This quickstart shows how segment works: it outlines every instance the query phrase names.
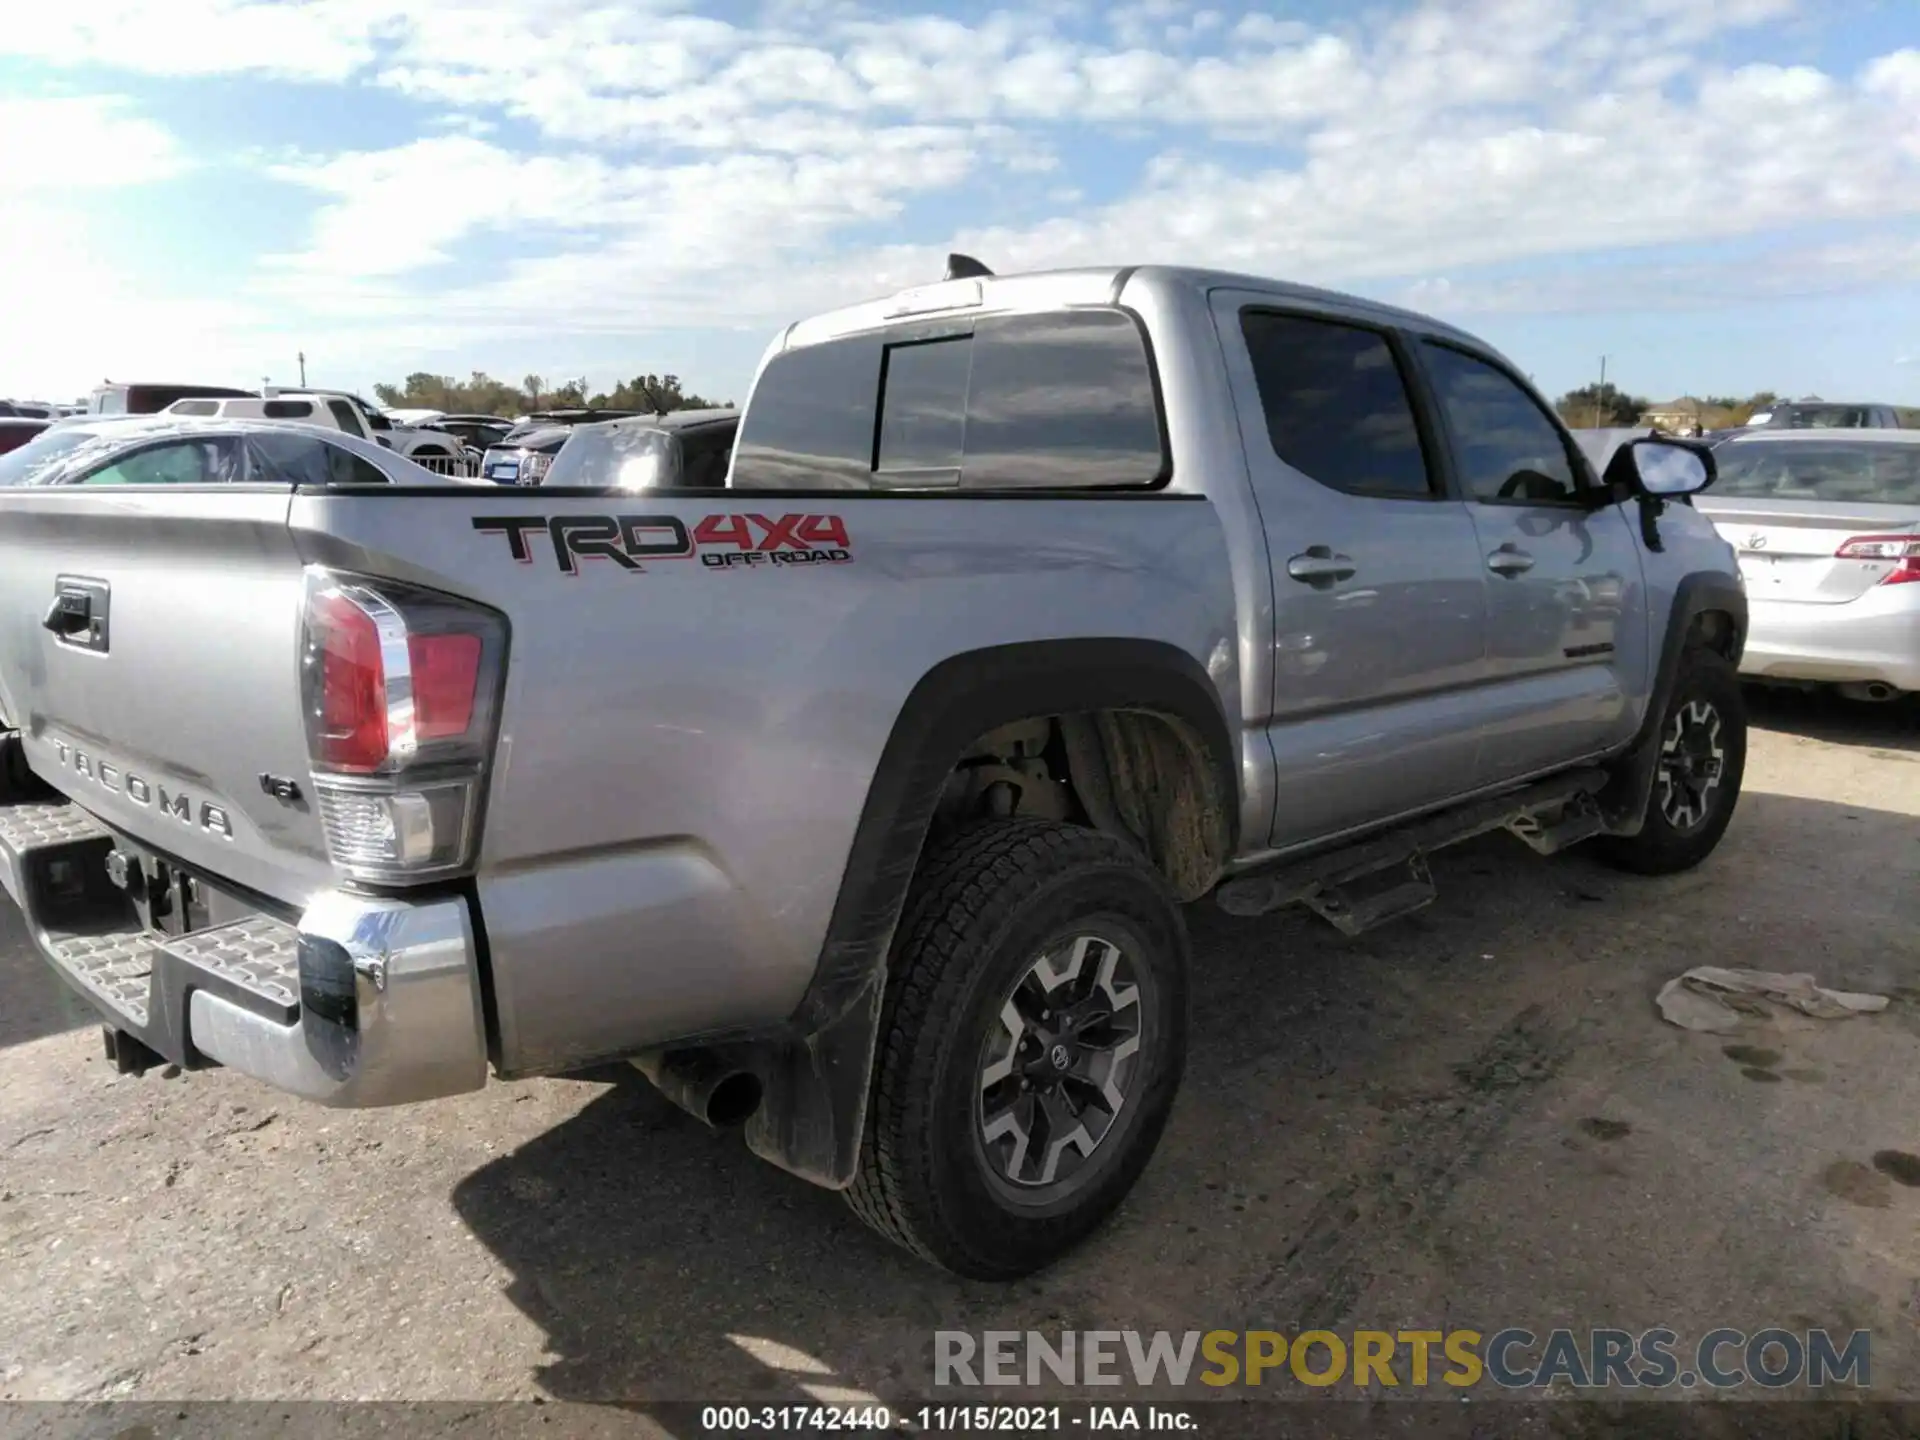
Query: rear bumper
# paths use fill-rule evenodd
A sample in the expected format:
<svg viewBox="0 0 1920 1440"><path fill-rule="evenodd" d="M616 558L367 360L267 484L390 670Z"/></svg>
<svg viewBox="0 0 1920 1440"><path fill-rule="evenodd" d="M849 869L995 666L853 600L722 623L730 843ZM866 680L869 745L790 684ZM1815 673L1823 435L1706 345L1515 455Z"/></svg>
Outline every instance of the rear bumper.
<svg viewBox="0 0 1920 1440"><path fill-rule="evenodd" d="M144 929L128 896L108 878L115 837L76 805L31 802L0 806L0 884L21 908L40 953L62 979L94 1006L105 1024L185 1069L220 1064L322 1105L365 1108L416 1102L479 1089L486 1081L487 1057L476 942L466 899L459 896L412 902L329 891L314 898L294 922L255 912L178 937Z"/></svg>
<svg viewBox="0 0 1920 1440"><path fill-rule="evenodd" d="M1741 673L1755 677L1822 682L1881 682L1905 690L1920 690L1920 586L1896 586L1840 604L1814 604L1750 599L1749 634L1740 666Z"/></svg>

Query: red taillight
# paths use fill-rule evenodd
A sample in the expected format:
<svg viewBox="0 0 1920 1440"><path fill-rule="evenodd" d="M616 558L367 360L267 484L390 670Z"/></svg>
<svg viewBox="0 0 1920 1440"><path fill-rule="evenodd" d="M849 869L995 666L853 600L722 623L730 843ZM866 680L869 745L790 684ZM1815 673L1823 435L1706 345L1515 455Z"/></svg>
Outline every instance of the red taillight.
<svg viewBox="0 0 1920 1440"><path fill-rule="evenodd" d="M503 616L473 603L392 581L363 579L315 568L309 571L304 620L305 654L302 687L315 799L330 856L337 868L356 880L404 884L459 873L471 864L476 821L494 738L507 635Z"/></svg>
<svg viewBox="0 0 1920 1440"><path fill-rule="evenodd" d="M1849 538L1835 552L1836 558L1878 562L1892 562L1894 568L1877 582L1881 585L1920 582L1920 535L1869 535Z"/></svg>
<svg viewBox="0 0 1920 1440"><path fill-rule="evenodd" d="M422 741L464 736L471 725L482 657L482 638L473 634L410 635L408 649L413 689L415 736Z"/></svg>
<svg viewBox="0 0 1920 1440"><path fill-rule="evenodd" d="M317 595L309 615L310 642L318 668L317 725L313 737L316 763L348 773L372 773L387 759L389 753L385 678L378 628L373 618L346 596L336 592Z"/></svg>

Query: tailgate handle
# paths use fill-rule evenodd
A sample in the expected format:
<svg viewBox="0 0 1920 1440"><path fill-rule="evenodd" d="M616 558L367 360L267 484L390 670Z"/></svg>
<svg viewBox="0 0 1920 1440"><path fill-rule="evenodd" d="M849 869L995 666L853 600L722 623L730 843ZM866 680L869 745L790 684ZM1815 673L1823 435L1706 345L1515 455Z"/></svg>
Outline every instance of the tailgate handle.
<svg viewBox="0 0 1920 1440"><path fill-rule="evenodd" d="M43 626L56 635L69 636L86 631L91 626L91 597L81 592L64 592L57 595L42 622Z"/></svg>
<svg viewBox="0 0 1920 1440"><path fill-rule="evenodd" d="M108 647L110 593L107 582L79 577L56 576L56 594L41 622L43 627L57 637L61 643L103 653Z"/></svg>

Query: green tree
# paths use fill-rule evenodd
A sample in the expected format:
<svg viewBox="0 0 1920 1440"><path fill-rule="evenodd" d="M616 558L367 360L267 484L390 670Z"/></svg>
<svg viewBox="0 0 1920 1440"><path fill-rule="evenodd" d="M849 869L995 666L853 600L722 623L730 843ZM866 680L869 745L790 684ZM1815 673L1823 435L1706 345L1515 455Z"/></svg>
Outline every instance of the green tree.
<svg viewBox="0 0 1920 1440"><path fill-rule="evenodd" d="M1563 420L1571 427L1619 428L1634 426L1649 403L1646 399L1627 394L1610 381L1586 385L1566 393L1556 401L1555 407Z"/></svg>
<svg viewBox="0 0 1920 1440"><path fill-rule="evenodd" d="M681 378L673 374L663 375L649 372L622 382L611 391L596 394L590 402L594 407L631 409L661 413L683 409L709 408L724 403L685 391Z"/></svg>
<svg viewBox="0 0 1920 1440"><path fill-rule="evenodd" d="M413 372L399 385L382 382L371 387L379 402L391 408L430 409L453 413L487 414L508 417L536 409L579 407L612 408L660 412L692 408L709 408L723 403L686 391L679 376L644 373L621 383L612 391L587 396L585 382L574 378L549 389L546 378L529 373L518 386L474 370L465 381L425 372Z"/></svg>

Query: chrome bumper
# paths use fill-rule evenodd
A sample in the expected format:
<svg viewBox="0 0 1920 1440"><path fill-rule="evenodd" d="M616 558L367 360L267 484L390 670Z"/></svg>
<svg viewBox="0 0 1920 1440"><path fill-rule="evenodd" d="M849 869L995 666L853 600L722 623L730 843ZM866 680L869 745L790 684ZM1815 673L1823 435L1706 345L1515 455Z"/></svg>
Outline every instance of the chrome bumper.
<svg viewBox="0 0 1920 1440"><path fill-rule="evenodd" d="M487 1056L475 938L466 899L456 896L409 902L330 891L313 898L293 924L258 912L178 936L144 928L128 896L107 878L115 836L71 803L0 805L0 884L21 908L39 950L58 975L92 1004L106 1026L183 1069L220 1064L322 1105L365 1108L417 1102L478 1089L486 1082Z"/></svg>

